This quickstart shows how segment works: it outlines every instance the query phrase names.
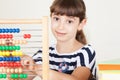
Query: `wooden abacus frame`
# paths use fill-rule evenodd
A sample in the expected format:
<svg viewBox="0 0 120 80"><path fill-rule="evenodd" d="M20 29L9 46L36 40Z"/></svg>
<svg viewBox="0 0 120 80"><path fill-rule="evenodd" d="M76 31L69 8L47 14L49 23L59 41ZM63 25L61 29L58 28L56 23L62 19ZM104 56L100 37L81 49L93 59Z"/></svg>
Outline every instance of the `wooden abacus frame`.
<svg viewBox="0 0 120 80"><path fill-rule="evenodd" d="M42 80L48 80L49 78L49 56L48 49L49 51L48 42L49 42L48 39L48 18L49 17L45 16L41 19L2 19L0 20L0 24L41 24L42 26L42 61L43 59L42 66Z"/></svg>

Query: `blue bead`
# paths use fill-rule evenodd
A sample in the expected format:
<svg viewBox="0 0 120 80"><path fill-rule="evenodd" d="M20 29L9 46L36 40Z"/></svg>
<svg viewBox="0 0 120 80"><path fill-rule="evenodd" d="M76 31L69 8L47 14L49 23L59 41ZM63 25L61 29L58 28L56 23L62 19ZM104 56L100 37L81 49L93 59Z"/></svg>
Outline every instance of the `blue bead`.
<svg viewBox="0 0 120 80"><path fill-rule="evenodd" d="M20 57L17 57L17 61L20 61L21 60Z"/></svg>
<svg viewBox="0 0 120 80"><path fill-rule="evenodd" d="M18 28L16 28L16 32L19 33L20 31L20 29Z"/></svg>
<svg viewBox="0 0 120 80"><path fill-rule="evenodd" d="M9 30L11 34L13 31L14 30L10 28Z"/></svg>
<svg viewBox="0 0 120 80"><path fill-rule="evenodd" d="M6 56L6 61L10 61L8 56L7 58Z"/></svg>
<svg viewBox="0 0 120 80"><path fill-rule="evenodd" d="M0 33L2 33L2 29L0 29Z"/></svg>
<svg viewBox="0 0 120 80"><path fill-rule="evenodd" d="M15 27L14 29L13 27L13 33L17 32L16 31Z"/></svg>
<svg viewBox="0 0 120 80"><path fill-rule="evenodd" d="M0 61L3 61L3 57L0 57Z"/></svg>
<svg viewBox="0 0 120 80"><path fill-rule="evenodd" d="M5 33L5 29L3 27L2 32Z"/></svg>
<svg viewBox="0 0 120 80"><path fill-rule="evenodd" d="M13 61L17 61L17 58L15 57L13 57Z"/></svg>
<svg viewBox="0 0 120 80"><path fill-rule="evenodd" d="M13 57L9 57L9 60L12 61L13 61Z"/></svg>
<svg viewBox="0 0 120 80"><path fill-rule="evenodd" d="M6 29L6 33L9 33L9 29L7 27Z"/></svg>
<svg viewBox="0 0 120 80"><path fill-rule="evenodd" d="M3 57L3 61L6 61L6 57Z"/></svg>

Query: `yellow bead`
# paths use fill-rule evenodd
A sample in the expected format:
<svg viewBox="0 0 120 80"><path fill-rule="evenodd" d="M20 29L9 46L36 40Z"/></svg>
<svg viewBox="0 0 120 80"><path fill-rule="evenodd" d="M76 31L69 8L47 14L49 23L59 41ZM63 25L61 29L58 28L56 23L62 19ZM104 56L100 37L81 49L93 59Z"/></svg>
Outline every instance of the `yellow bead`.
<svg viewBox="0 0 120 80"><path fill-rule="evenodd" d="M15 56L16 54L16 52L14 50L12 53L12 56Z"/></svg>
<svg viewBox="0 0 120 80"><path fill-rule="evenodd" d="M2 51L0 51L0 56L2 56Z"/></svg>
<svg viewBox="0 0 120 80"><path fill-rule="evenodd" d="M22 56L22 54L23 56L22 51L17 52L19 53L19 56Z"/></svg>
<svg viewBox="0 0 120 80"><path fill-rule="evenodd" d="M6 56L10 56L10 52L8 51L6 51Z"/></svg>
<svg viewBox="0 0 120 80"><path fill-rule="evenodd" d="M2 56L6 56L6 53L4 52L2 52Z"/></svg>

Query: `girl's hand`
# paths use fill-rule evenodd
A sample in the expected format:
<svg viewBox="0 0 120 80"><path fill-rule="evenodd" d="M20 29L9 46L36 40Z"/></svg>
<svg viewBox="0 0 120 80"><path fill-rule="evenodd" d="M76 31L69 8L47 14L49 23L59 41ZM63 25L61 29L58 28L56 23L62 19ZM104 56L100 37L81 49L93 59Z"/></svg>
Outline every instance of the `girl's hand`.
<svg viewBox="0 0 120 80"><path fill-rule="evenodd" d="M21 62L23 69L30 70L34 70L34 66L35 64L32 58L33 57L31 57L27 55L24 55L20 58L22 58L21 61Z"/></svg>

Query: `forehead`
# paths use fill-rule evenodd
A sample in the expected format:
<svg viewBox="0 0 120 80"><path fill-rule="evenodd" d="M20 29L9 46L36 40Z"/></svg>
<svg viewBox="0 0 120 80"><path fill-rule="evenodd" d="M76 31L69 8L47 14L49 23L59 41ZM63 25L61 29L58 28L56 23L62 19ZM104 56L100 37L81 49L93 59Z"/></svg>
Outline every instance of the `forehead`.
<svg viewBox="0 0 120 80"><path fill-rule="evenodd" d="M79 17L73 16L62 15L58 14L52 13L52 16L56 16L68 18L74 19L76 19L74 20L79 19Z"/></svg>

